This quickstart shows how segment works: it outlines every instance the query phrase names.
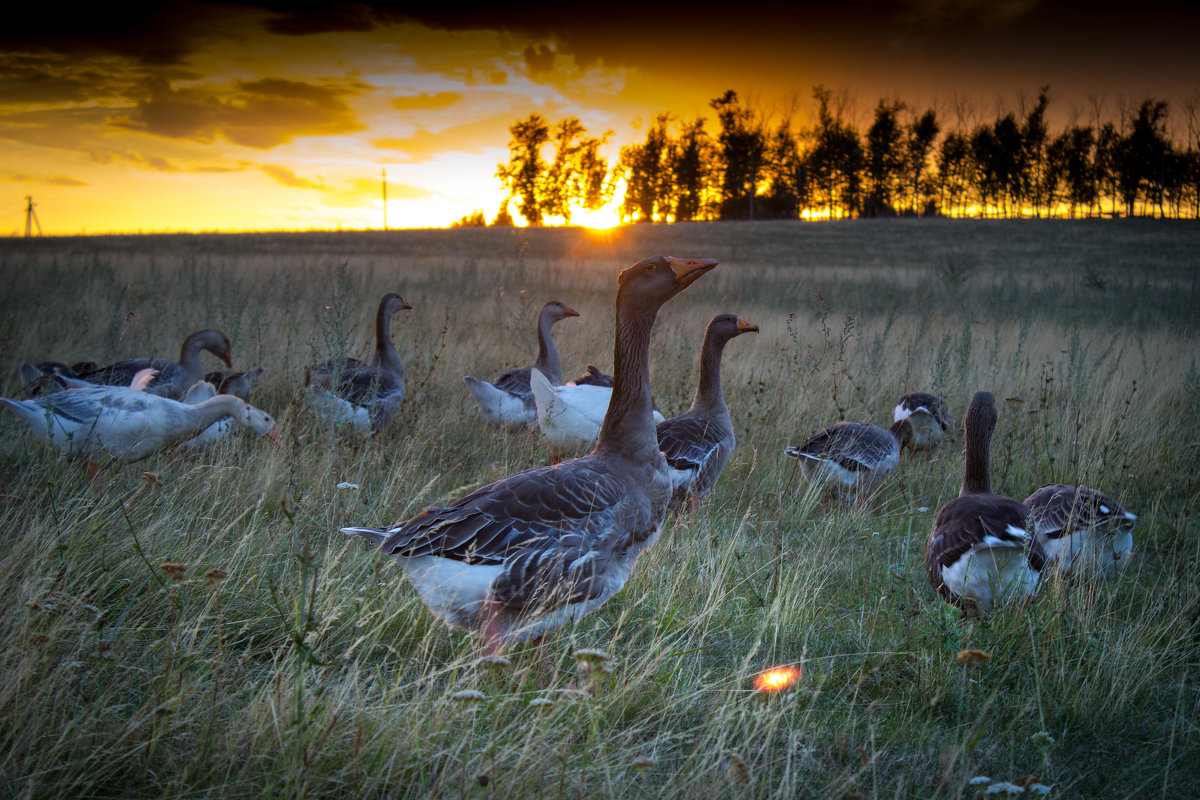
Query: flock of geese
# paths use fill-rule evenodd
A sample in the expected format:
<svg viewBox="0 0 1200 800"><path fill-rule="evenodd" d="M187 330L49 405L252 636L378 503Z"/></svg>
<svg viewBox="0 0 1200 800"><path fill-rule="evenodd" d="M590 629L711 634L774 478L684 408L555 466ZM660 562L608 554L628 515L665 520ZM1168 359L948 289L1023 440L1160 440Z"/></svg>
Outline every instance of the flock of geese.
<svg viewBox="0 0 1200 800"><path fill-rule="evenodd" d="M721 358L729 340L759 328L734 314L716 315L705 330L694 402L684 414L665 420L653 407L649 374L649 340L658 309L718 264L715 260L655 256L623 270L618 277L613 374L608 377L593 365L577 380L566 385L550 328L578 313L560 301L546 302L537 321L538 356L532 365L505 372L490 383L469 376L464 379L486 423L506 429L541 429L556 454L591 447L583 456L514 474L389 528L346 527L341 532L363 537L399 564L431 612L448 624L478 632L488 652L541 636L596 609L624 586L640 554L656 540L669 509L693 513L715 485L737 444L720 377ZM1021 502L992 492L988 452L997 417L995 401L989 392L976 392L964 419L965 465L961 494L943 506L935 520L925 556L929 582L945 600L978 614L1029 598L1047 573L1066 579L1108 577L1130 561L1134 515L1100 491L1081 486L1045 485ZM246 402L256 373L204 374L199 353L206 350L231 366L231 343L216 330L191 334L183 344L179 361L136 359L101 367L93 363L21 365L30 400L0 399L36 436L69 455L133 461L172 445L197 446L223 437L233 424L279 443L271 415ZM945 403L936 396L918 392L902 396L889 427L842 421L785 450L809 482L844 500L862 500L898 466L903 449L933 451L953 424ZM382 431L404 400L403 366L390 338L391 317L411 306L395 293L383 296L376 312L376 347L372 360L334 359L309 367L304 377L313 409L340 426L365 434Z"/></svg>

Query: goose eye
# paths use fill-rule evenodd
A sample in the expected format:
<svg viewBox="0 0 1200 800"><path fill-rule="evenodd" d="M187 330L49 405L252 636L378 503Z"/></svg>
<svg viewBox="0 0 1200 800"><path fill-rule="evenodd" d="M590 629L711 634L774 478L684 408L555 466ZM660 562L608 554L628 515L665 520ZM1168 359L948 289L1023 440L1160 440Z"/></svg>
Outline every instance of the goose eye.
<svg viewBox="0 0 1200 800"><path fill-rule="evenodd" d="M651 262L647 264L646 269L648 271L654 271L656 267L656 263L655 262Z"/></svg>

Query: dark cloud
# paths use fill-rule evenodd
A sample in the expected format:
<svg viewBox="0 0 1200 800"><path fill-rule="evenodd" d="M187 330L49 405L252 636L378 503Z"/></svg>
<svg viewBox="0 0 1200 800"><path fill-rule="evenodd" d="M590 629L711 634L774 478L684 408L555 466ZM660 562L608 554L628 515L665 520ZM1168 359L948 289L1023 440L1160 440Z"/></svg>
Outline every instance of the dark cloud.
<svg viewBox="0 0 1200 800"><path fill-rule="evenodd" d="M211 88L188 87L176 89L164 81L155 81L150 85L149 97L138 102L136 113L115 123L122 127L160 136L210 143L220 136L236 144L266 150L299 136L334 135L355 132L364 129L343 99L366 88L364 84L320 85L277 78L264 79L237 82L232 92L220 92Z"/></svg>

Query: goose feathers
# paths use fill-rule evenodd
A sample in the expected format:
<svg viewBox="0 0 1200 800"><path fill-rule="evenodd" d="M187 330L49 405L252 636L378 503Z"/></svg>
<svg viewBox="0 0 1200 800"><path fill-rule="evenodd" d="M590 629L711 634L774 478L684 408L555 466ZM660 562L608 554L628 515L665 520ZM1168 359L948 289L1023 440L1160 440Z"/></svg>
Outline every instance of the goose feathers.
<svg viewBox="0 0 1200 800"><path fill-rule="evenodd" d="M789 447L784 451L787 456L799 459L802 473L812 483L829 487L844 497L852 497L879 484L899 463L900 446L896 436L888 430L873 424L849 422L839 422L808 438L802 444Z"/></svg>
<svg viewBox="0 0 1200 800"><path fill-rule="evenodd" d="M1031 511L1039 544L1044 550L1048 566L1064 575L1084 573L1103 578L1111 577L1115 571L1128 565L1132 549L1132 530L1138 517L1107 495L1089 487L1052 484L1040 488L1025 499L1024 503Z"/></svg>
<svg viewBox="0 0 1200 800"><path fill-rule="evenodd" d="M908 445L912 450L922 450L931 451L937 448L945 434L953 424L948 410L942 399L932 394L921 392L913 392L902 396L893 412L893 423L908 419L912 426L912 435Z"/></svg>

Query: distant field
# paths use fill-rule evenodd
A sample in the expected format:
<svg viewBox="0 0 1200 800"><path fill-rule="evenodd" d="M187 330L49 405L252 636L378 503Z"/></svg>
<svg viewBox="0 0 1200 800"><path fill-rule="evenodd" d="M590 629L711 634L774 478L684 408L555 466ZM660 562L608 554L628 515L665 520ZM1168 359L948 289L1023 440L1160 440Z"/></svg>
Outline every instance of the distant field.
<svg viewBox="0 0 1200 800"><path fill-rule="evenodd" d="M298 797L977 797L971 777L1038 778L1058 797L1200 797L1200 226L1194 222L885 220L640 226L601 234L561 229L117 237L0 241L0 394L19 397L18 362L176 355L186 333L212 326L230 335L236 368L267 365L253 401L281 422L284 450L241 436L206 454L165 453L89 481L82 467L42 447L8 414L0 416L0 793L11 796ZM433 621L397 567L336 532L340 524L386 524L549 457L544 442L485 428L460 378L488 378L534 359L533 319L545 299L563 299L582 313L554 328L567 377L593 363L611 371L615 274L627 264L656 252L723 262L662 310L651 347L655 403L670 416L690 404L703 328L715 313L736 312L762 330L729 343L722 373L740 449L694 522L671 518L623 591L582 623L551 635L545 650L560 672L549 688L537 687L538 651L515 648L516 676L478 672L474 639ZM1046 482L1079 482L1105 490L1138 514L1133 565L1110 584L1070 592L1046 583L1031 606L972 622L941 602L926 581L922 558L932 519L961 483L961 433L930 460L908 458L866 506L821 508L781 450L840 418L886 424L901 392L940 392L959 424L972 391L993 390L1002 408L992 456L996 490L1021 498ZM407 402L377 445L341 440L309 416L300 384L305 365L336 354L369 354L376 302L396 290L415 307L396 316L392 333L406 364ZM577 692L573 650L600 646L616 658L605 686ZM799 685L775 696L754 695L750 678L779 662L802 666ZM979 669L955 662L964 647L992 654ZM487 699L473 708L450 700L461 689L478 689ZM186 564L186 581L169 584L158 564ZM355 495L335 489L342 480L362 485Z"/></svg>

